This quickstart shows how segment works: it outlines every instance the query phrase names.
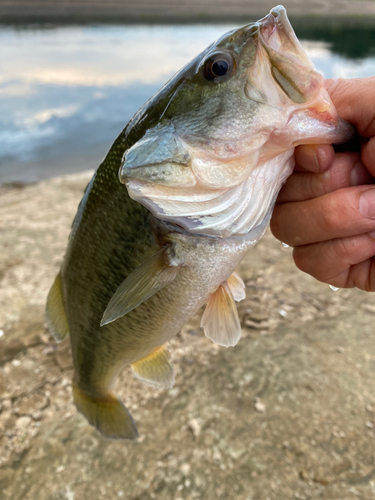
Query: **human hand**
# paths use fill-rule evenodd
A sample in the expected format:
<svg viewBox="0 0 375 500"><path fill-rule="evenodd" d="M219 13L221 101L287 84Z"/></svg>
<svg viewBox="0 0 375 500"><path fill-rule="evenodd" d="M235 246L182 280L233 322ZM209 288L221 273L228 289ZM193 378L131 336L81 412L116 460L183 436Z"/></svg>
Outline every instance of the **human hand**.
<svg viewBox="0 0 375 500"><path fill-rule="evenodd" d="M321 281L341 288L353 287L375 292L375 186L371 186L375 180L375 77L360 79L327 81L327 89L340 116L355 126L362 140L360 153L335 153L332 146L301 146L295 149L296 169L280 192L271 222L271 230L276 237L294 248L293 255L297 267Z"/></svg>

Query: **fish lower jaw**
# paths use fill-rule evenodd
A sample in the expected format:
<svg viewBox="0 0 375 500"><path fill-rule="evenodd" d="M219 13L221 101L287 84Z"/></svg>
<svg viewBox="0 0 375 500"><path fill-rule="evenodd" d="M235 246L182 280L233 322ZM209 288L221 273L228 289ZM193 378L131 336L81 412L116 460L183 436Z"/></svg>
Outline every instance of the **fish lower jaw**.
<svg viewBox="0 0 375 500"><path fill-rule="evenodd" d="M294 149L292 148L256 167L242 183L225 191L221 191L215 196L204 199L190 201L195 194L192 190L190 199L188 195L178 200L171 201L164 198L152 197L142 198L138 192L135 196L129 189L129 194L151 211L156 218L173 224L191 234L223 238L236 237L245 237L251 234L263 234L263 229L267 224L280 188L292 171L294 166L294 161L292 157ZM254 245L261 236L255 238Z"/></svg>

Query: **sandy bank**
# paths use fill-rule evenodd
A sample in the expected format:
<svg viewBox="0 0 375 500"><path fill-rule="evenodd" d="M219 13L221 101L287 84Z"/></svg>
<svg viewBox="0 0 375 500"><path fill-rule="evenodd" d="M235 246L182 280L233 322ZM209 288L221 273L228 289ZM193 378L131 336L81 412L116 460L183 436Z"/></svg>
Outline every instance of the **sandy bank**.
<svg viewBox="0 0 375 500"><path fill-rule="evenodd" d="M238 270L246 282L246 298L238 307L243 328L241 342L233 349L220 348L204 337L199 327L199 317L192 320L170 345L177 376L175 386L169 391L154 390L133 379L126 370L117 384L118 393L138 421L141 438L137 443L104 441L76 412L72 402L70 384L72 368L68 341L55 346L44 325L44 304L49 287L61 263L72 219L90 174L85 173L11 189L0 188L0 482L1 498L15 500L86 499L167 500L261 500L300 499L333 500L374 499L375 395L374 295L351 290L333 291L296 270L291 259L291 250L283 248L269 233L249 255Z"/></svg>

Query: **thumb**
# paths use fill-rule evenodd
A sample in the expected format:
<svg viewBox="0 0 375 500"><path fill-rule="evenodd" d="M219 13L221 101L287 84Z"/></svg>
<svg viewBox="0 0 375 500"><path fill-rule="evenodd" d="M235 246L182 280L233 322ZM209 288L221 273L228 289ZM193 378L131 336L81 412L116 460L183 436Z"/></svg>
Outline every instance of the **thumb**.
<svg viewBox="0 0 375 500"><path fill-rule="evenodd" d="M341 118L353 124L357 129L359 134L363 137L367 138L375 136L375 77L367 77L369 78L341 79L343 78L326 80L325 85L328 92Z"/></svg>

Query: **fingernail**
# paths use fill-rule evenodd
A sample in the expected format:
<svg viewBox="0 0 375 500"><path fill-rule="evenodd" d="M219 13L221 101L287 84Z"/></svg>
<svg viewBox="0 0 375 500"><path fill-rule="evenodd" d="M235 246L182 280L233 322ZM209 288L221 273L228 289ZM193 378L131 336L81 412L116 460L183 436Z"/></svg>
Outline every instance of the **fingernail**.
<svg viewBox="0 0 375 500"><path fill-rule="evenodd" d="M310 146L305 146L305 153L307 157L308 155L308 162L310 169L311 170L315 170L313 171L319 172L319 160L316 151L315 147L308 145Z"/></svg>
<svg viewBox="0 0 375 500"><path fill-rule="evenodd" d="M375 218L375 189L371 189L364 191L361 195L359 201L359 209L363 216L369 218Z"/></svg>
<svg viewBox="0 0 375 500"><path fill-rule="evenodd" d="M362 162L356 162L353 167L351 173L351 185L354 186L365 184L368 182L368 173Z"/></svg>
<svg viewBox="0 0 375 500"><path fill-rule="evenodd" d="M316 157L317 165L317 171L321 173L328 171L330 165L331 165L334 155L332 146L328 145L319 145L314 147L314 152Z"/></svg>

